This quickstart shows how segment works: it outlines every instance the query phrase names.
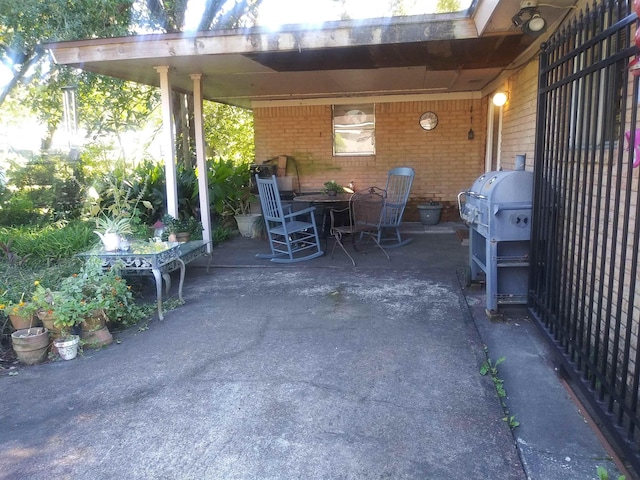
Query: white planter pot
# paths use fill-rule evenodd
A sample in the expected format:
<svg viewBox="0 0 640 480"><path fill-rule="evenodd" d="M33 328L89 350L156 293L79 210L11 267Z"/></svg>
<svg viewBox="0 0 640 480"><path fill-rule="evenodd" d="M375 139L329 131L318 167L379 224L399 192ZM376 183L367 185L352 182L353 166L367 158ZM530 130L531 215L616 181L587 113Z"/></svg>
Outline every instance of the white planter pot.
<svg viewBox="0 0 640 480"><path fill-rule="evenodd" d="M75 358L77 354L79 339L79 335L71 335L71 336L54 340L54 344L57 350L60 357L64 360L70 360Z"/></svg>
<svg viewBox="0 0 640 480"><path fill-rule="evenodd" d="M252 238L259 238L261 233L261 223L262 214L247 214L245 215L236 215L235 217L238 227L239 232L243 237Z"/></svg>
<svg viewBox="0 0 640 480"><path fill-rule="evenodd" d="M105 251L116 251L120 249L120 235L116 233L106 233L102 234L102 232L94 231L100 238L103 244Z"/></svg>

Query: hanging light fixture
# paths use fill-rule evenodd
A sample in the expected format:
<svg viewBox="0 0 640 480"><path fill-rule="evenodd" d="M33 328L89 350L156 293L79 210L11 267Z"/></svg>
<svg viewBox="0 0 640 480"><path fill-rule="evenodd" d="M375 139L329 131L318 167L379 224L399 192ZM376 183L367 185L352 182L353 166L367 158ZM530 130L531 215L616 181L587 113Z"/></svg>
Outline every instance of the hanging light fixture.
<svg viewBox="0 0 640 480"><path fill-rule="evenodd" d="M507 95L508 94L503 91L499 91L494 94L494 95L492 99L493 104L496 106L501 107L505 105L507 101L508 97Z"/></svg>
<svg viewBox="0 0 640 480"><path fill-rule="evenodd" d="M474 136L474 132L472 127L473 123L473 106L471 106L470 109L470 128L468 132L468 140L473 140Z"/></svg>
<svg viewBox="0 0 640 480"><path fill-rule="evenodd" d="M536 36L542 34L546 29L546 21L540 14L537 2L530 0L523 0L520 4L520 10L512 18L513 25L516 27L520 27L525 34Z"/></svg>

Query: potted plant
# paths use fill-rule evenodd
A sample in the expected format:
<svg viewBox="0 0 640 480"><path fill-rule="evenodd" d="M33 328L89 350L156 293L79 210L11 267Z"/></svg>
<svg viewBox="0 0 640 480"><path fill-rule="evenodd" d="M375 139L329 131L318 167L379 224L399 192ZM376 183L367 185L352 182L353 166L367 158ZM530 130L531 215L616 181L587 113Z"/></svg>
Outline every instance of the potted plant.
<svg viewBox="0 0 640 480"><path fill-rule="evenodd" d="M241 236L249 238L259 238L262 234L263 226L262 222L263 218L261 213L254 213L252 210L252 204L257 201L257 196L252 193L248 185L242 185L228 195L225 200L225 205L227 209L227 215L233 215L237 225Z"/></svg>
<svg viewBox="0 0 640 480"><path fill-rule="evenodd" d="M135 305L134 299L130 287L120 273L120 263L105 270L97 259L90 259L85 265L81 272L75 277L81 286L81 297L90 308L87 314L80 323L81 331L80 336L87 345L94 347L104 346L112 342L112 336L106 323L125 322L130 317Z"/></svg>
<svg viewBox="0 0 640 480"><path fill-rule="evenodd" d="M31 293L34 287L33 280L33 276L22 265L22 263L14 264L9 261L2 273L0 281L0 316L4 315L8 318L14 330L23 329L39 325L38 319L34 317L36 309L30 301Z"/></svg>
<svg viewBox="0 0 640 480"><path fill-rule="evenodd" d="M193 237L201 235L202 230L203 228L201 223L195 217L191 216L174 218L172 215L167 214L163 216L161 221L164 226L164 231L163 236L167 235L168 240L174 242L184 242L189 241Z"/></svg>
<svg viewBox="0 0 640 480"><path fill-rule="evenodd" d="M20 298L17 300L12 299L8 289L0 293L0 311L7 315L11 323L14 330L26 329L37 326L38 322L35 317L36 307L30 302L25 299L25 292L22 292Z"/></svg>
<svg viewBox="0 0 640 480"><path fill-rule="evenodd" d="M16 330L11 336L13 348L19 361L27 365L33 365L41 362L45 360L49 346L49 330L43 327L33 327L29 328Z"/></svg>
<svg viewBox="0 0 640 480"><path fill-rule="evenodd" d="M59 334L53 341L54 349L63 359L68 360L75 358L77 351L79 340L79 336L73 333L75 329L94 308L94 302L85 300L82 295L81 288L75 280L76 275L63 280L59 290L55 294L52 309L54 319L53 323Z"/></svg>
<svg viewBox="0 0 640 480"><path fill-rule="evenodd" d="M132 234L132 229L130 219L126 217L114 218L106 216L101 216L96 219L96 226L98 230L93 231L100 237L106 251L114 251L122 249L123 245L129 242L123 242L124 236Z"/></svg>
<svg viewBox="0 0 640 480"><path fill-rule="evenodd" d="M344 190L343 186L339 185L335 180L333 180L325 182L323 187L322 192L330 196L334 196L338 194L338 193L342 193L345 191Z"/></svg>
<svg viewBox="0 0 640 480"><path fill-rule="evenodd" d="M57 333L54 327L54 314L53 309L56 299L53 291L49 288L43 286L37 279L34 283L35 287L32 293L30 302L35 310L37 316L44 326L48 329L51 334Z"/></svg>
<svg viewBox="0 0 640 480"><path fill-rule="evenodd" d="M442 206L439 202L431 200L425 204L420 204L416 206L419 210L421 223L424 225L435 225L439 223L441 214Z"/></svg>

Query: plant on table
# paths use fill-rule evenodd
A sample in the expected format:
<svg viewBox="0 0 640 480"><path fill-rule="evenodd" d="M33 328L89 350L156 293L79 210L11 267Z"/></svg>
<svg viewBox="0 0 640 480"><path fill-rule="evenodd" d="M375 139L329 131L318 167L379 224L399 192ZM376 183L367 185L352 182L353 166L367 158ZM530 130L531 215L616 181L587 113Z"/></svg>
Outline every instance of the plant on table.
<svg viewBox="0 0 640 480"><path fill-rule="evenodd" d="M196 237L201 236L203 228L201 222L192 216L180 216L177 218L167 214L162 217L161 221L164 226L163 239L165 235L184 233L188 233L190 237Z"/></svg>
<svg viewBox="0 0 640 480"><path fill-rule="evenodd" d="M132 235L133 233L132 227L130 219L125 217L119 218L112 218L105 215L96 218L96 228L100 230L105 234L109 234L109 233L121 235Z"/></svg>
<svg viewBox="0 0 640 480"><path fill-rule="evenodd" d="M107 184L102 190L101 196L94 190L87 203L85 211L87 216L96 222L96 228L105 233L113 233L121 235L131 235L146 239L148 232L144 217L147 212L152 212L154 208L151 202L144 199L147 188L147 180L140 181L142 187L136 192L133 184L128 180L123 180L107 177Z"/></svg>
<svg viewBox="0 0 640 480"><path fill-rule="evenodd" d="M335 194L342 193L345 191L344 190L343 186L339 185L335 180L331 180L324 183L322 191L327 194Z"/></svg>

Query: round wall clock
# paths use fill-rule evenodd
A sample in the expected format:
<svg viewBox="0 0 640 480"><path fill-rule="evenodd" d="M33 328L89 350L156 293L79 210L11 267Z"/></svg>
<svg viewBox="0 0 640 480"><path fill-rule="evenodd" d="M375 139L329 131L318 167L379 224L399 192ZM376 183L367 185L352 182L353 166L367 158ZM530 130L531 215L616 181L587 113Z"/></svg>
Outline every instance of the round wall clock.
<svg viewBox="0 0 640 480"><path fill-rule="evenodd" d="M438 116L433 112L429 111L422 114L419 121L421 127L425 130L430 131L436 128L438 121Z"/></svg>

